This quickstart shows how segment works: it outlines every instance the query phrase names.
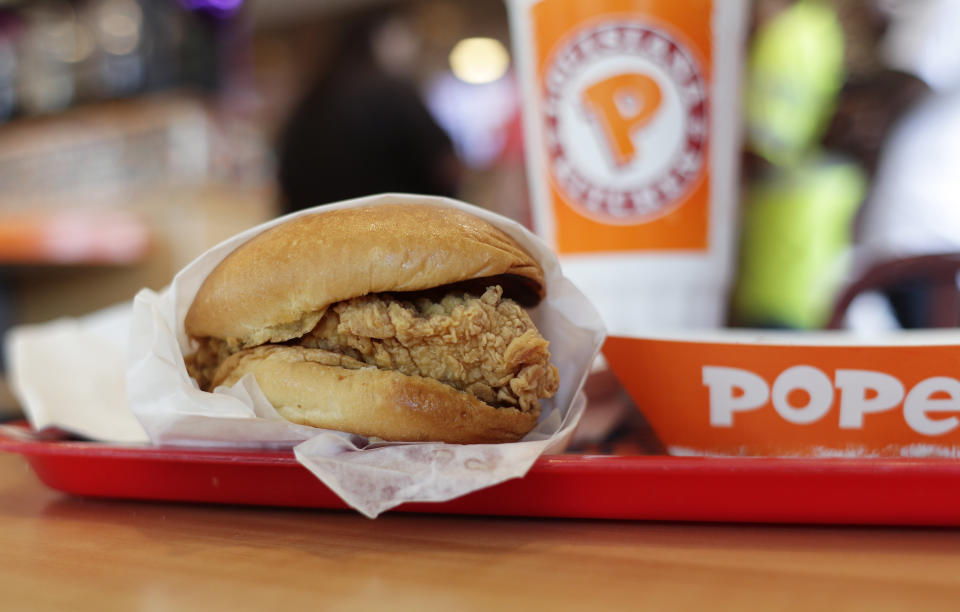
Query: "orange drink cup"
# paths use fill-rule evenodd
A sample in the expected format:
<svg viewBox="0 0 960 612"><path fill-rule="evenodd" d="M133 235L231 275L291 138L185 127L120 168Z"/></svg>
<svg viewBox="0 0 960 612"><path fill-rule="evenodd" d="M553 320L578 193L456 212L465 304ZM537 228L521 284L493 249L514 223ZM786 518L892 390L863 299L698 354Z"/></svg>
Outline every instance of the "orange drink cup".
<svg viewBox="0 0 960 612"><path fill-rule="evenodd" d="M592 298L613 333L627 333L662 327L713 327L722 325L731 270L739 142L739 89L746 4L741 0L513 0L509 2L513 38L524 101L528 169L535 228L560 254L566 274Z"/></svg>

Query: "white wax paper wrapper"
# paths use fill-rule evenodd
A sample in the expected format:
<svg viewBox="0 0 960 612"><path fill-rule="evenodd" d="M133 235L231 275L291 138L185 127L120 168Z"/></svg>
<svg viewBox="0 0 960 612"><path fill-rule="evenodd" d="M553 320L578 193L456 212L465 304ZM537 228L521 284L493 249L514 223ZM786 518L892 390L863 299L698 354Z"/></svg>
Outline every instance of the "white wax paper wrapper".
<svg viewBox="0 0 960 612"><path fill-rule="evenodd" d="M125 392L123 355L127 341L132 309L129 301L77 319L63 318L43 324L18 326L9 331L5 339L9 381L34 429L40 431L50 428L62 429L91 439L123 443L146 443L148 437L130 410Z"/></svg>
<svg viewBox="0 0 960 612"><path fill-rule="evenodd" d="M562 274L556 258L544 243L520 225L494 213L450 199L408 195L386 194L326 205L277 219L242 233L209 250L181 271L162 294L143 289L134 300L126 367L127 393L131 409L155 444L247 447L293 447L297 459L352 507L371 517L404 502L443 501L513 478L522 477L541 454L564 449L585 407L584 380L606 334L594 306ZM262 394L254 378L247 376L232 388L201 392L187 373L182 357L194 350L183 329L185 315L204 279L228 253L264 230L297 216L349 207L415 202L462 209L490 222L516 240L541 263L545 273L547 298L530 313L538 328L549 341L552 360L559 369L560 387L554 399L542 401L542 417L536 428L517 443L468 445L372 442L354 435L293 424L281 418Z"/></svg>

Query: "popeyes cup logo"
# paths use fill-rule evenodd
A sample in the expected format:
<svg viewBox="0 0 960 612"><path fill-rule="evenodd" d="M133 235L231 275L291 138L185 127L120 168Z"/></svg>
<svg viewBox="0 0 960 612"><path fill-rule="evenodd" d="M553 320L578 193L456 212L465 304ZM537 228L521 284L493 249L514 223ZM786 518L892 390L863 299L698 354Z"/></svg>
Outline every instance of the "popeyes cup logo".
<svg viewBox="0 0 960 612"><path fill-rule="evenodd" d="M745 0L507 0L523 109L528 177L533 228L558 254L567 277L592 298L610 332L624 334L666 329L719 327L725 319L736 242L741 120L739 93L748 8Z"/></svg>
<svg viewBox="0 0 960 612"><path fill-rule="evenodd" d="M661 255L679 252L700 257L718 270L725 269L732 211L739 110L736 101L745 6L744 0L517 0L508 0L523 97L534 226L561 256L617 254Z"/></svg>
<svg viewBox="0 0 960 612"><path fill-rule="evenodd" d="M607 21L580 31L556 51L545 74L544 117L549 163L553 180L568 202L580 213L601 222L616 224L645 222L661 216L682 203L704 172L708 127L707 96L701 67L690 49L664 29L638 21Z"/></svg>

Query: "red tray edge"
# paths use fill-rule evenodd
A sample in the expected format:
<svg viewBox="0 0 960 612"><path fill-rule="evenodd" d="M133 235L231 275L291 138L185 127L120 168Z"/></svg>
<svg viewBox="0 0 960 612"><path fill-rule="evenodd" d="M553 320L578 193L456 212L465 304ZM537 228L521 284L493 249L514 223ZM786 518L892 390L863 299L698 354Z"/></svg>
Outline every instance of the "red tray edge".
<svg viewBox="0 0 960 612"><path fill-rule="evenodd" d="M960 526L960 462L942 459L849 459L705 458L649 456L561 455L541 457L526 476L446 502L404 504L395 511L457 514L649 520L837 524ZM154 447L129 447L95 443L13 440L0 430L0 450L23 455L42 482L56 491L89 497L330 509L346 508L342 501L296 461L291 451L266 451ZM250 483L268 480L273 487L251 487Z"/></svg>

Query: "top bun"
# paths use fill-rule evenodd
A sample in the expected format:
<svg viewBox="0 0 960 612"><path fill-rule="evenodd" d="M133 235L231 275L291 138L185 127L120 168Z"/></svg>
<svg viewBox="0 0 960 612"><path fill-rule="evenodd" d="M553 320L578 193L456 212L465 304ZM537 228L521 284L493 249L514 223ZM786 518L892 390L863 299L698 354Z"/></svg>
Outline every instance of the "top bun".
<svg viewBox="0 0 960 612"><path fill-rule="evenodd" d="M372 293L420 291L461 282L498 277L492 282L503 285L505 294L526 306L536 305L543 296L543 272L538 263L511 238L488 223L459 209L419 204L398 204L342 209L297 217L259 234L228 255L203 282L185 319L186 332L194 338L209 337L224 340L234 347L248 347L300 337L313 328L331 304Z"/></svg>

